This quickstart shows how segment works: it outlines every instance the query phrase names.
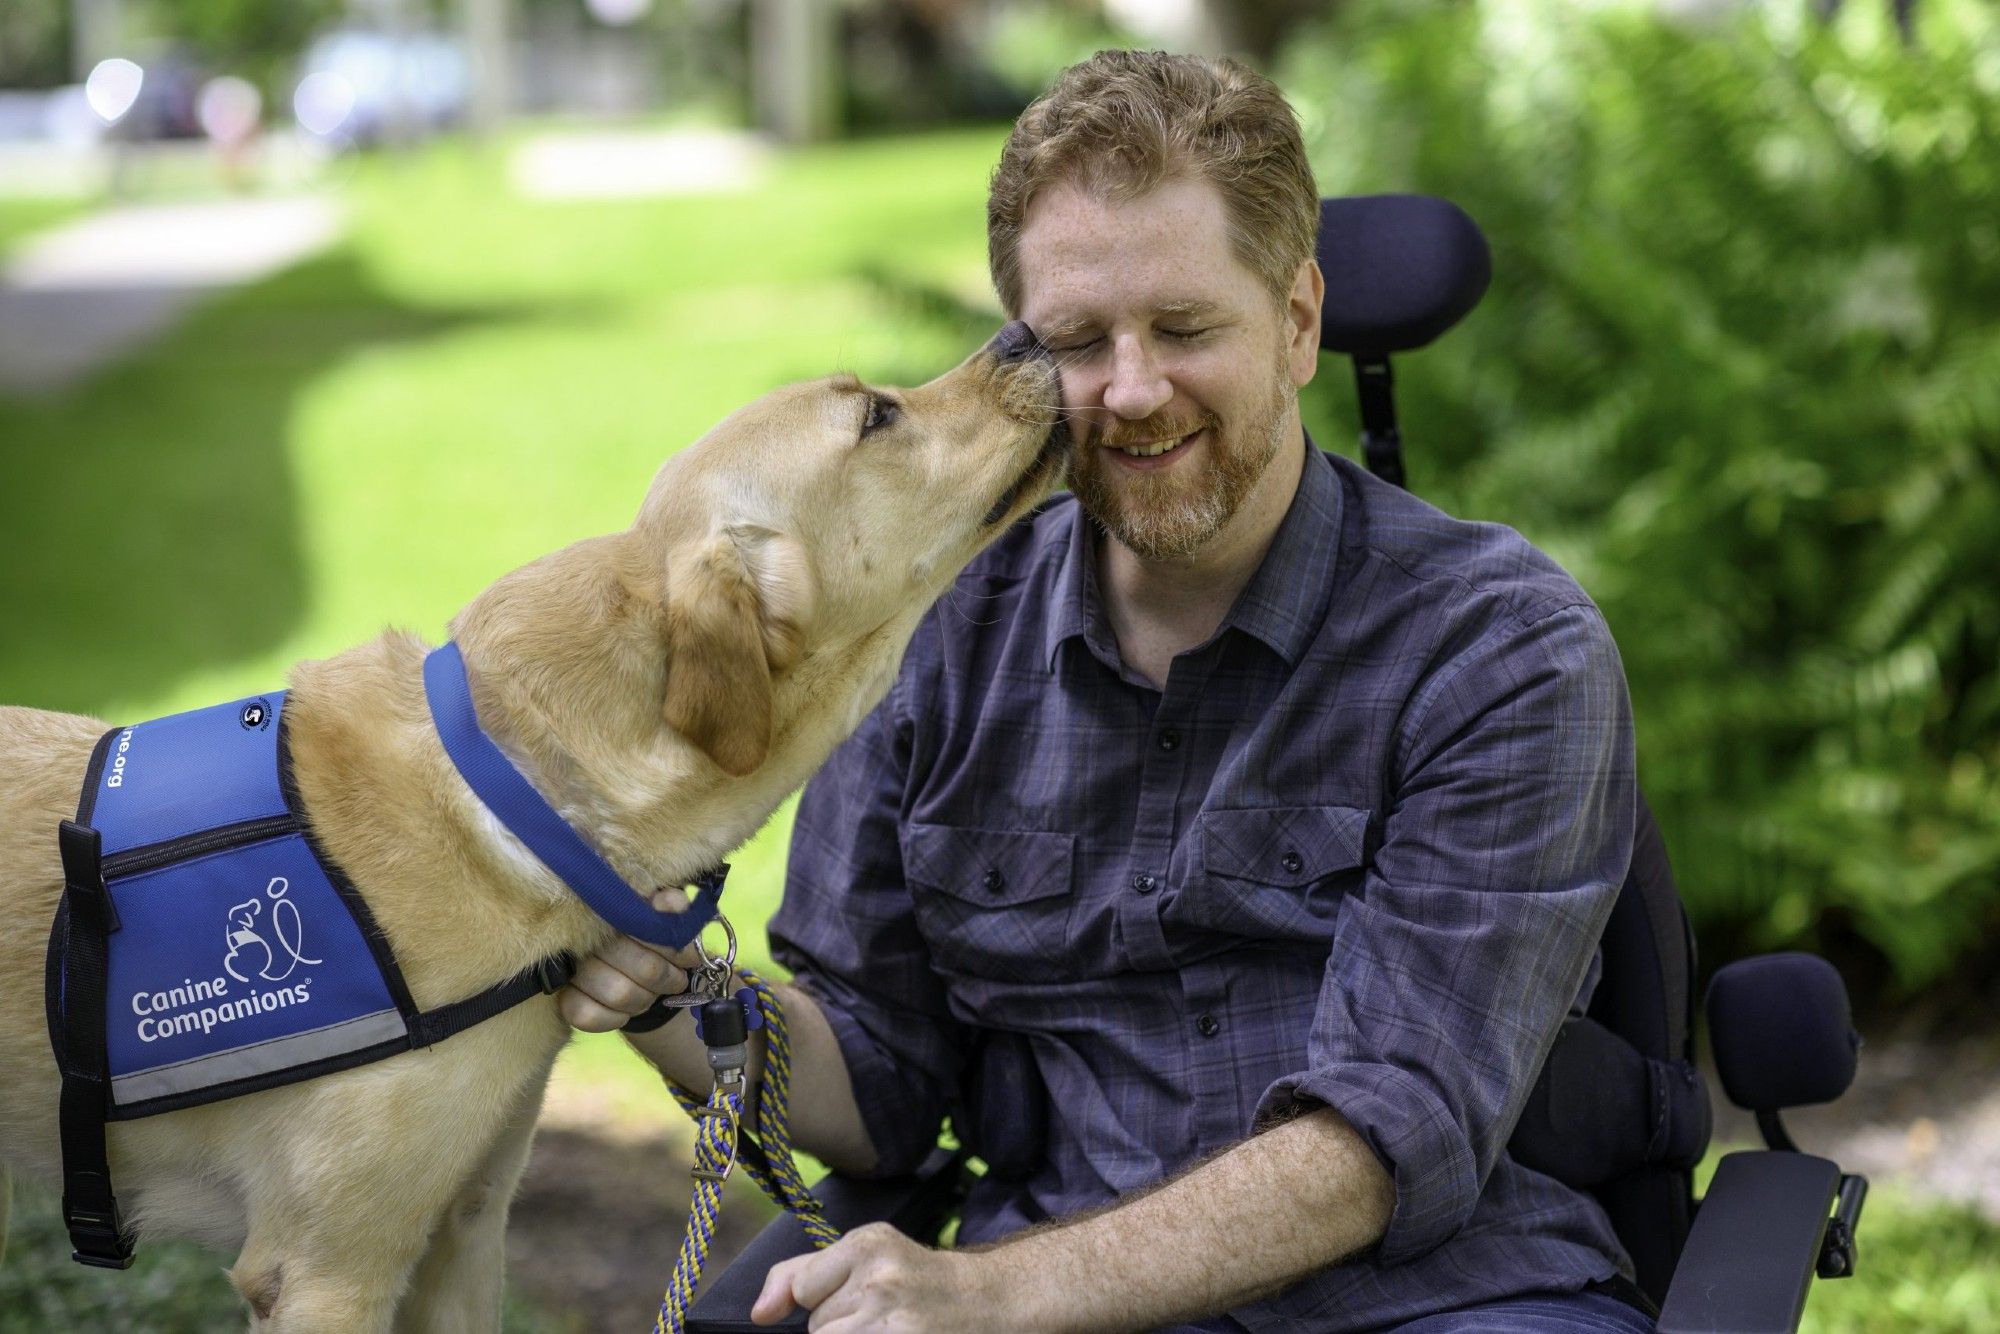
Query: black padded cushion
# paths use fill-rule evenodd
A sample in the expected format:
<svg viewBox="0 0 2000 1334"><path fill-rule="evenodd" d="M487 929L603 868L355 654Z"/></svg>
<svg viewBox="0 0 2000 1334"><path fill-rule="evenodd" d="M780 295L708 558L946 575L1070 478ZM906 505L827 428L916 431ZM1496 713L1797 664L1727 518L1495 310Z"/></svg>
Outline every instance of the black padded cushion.
<svg viewBox="0 0 2000 1334"><path fill-rule="evenodd" d="M1570 1018L1563 1026L1511 1137L1507 1150L1517 1162L1578 1188L1596 1189L1617 1178L1655 1167L1690 1169L1699 1161L1710 1139L1711 1117L1706 1087L1691 1062L1649 1059L1630 1043L1590 1018Z"/></svg>
<svg viewBox="0 0 2000 1334"><path fill-rule="evenodd" d="M1769 1111L1833 1101L1847 1089L1855 1076L1860 1039L1852 1027L1847 993L1839 973L1827 961L1810 954L1786 951L1737 961L1718 971L1707 992L1707 1010L1718 1075L1731 1101L1748 1110Z"/></svg>
<svg viewBox="0 0 2000 1334"><path fill-rule="evenodd" d="M1377 356L1420 348L1462 320L1486 292L1494 270L1484 234L1460 206L1422 194L1363 194L1342 200L1320 200L1320 272L1326 273L1326 300L1320 304L1320 346L1331 352Z"/></svg>
<svg viewBox="0 0 2000 1334"><path fill-rule="evenodd" d="M1423 195L1375 195L1322 200L1317 259L1326 279L1321 339L1323 349L1346 354L1381 355L1424 347L1477 306L1491 279L1491 255L1482 232L1464 211L1444 200Z"/></svg>

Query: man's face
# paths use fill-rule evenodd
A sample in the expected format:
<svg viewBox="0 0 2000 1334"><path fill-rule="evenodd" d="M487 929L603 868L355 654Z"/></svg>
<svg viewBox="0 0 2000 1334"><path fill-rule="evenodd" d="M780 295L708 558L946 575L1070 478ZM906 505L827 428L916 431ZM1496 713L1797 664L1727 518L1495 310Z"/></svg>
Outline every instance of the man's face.
<svg viewBox="0 0 2000 1334"><path fill-rule="evenodd" d="M1283 305L1231 249L1225 207L1218 190L1204 181L1176 178L1129 202L1110 202L1069 184L1050 188L1032 204L1018 246L1023 318L1056 355L1076 443L1069 482L1082 505L1119 541L1146 559L1185 559L1197 553L1229 523L1294 428L1296 389L1313 374L1318 334L1318 272L1303 264L1291 300Z"/></svg>

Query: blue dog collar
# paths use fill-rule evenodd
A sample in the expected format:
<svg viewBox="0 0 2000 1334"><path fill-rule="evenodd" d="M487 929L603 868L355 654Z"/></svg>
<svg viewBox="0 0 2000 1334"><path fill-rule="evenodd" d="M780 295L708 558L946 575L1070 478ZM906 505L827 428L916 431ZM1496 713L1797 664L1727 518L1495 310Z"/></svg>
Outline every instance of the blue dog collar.
<svg viewBox="0 0 2000 1334"><path fill-rule="evenodd" d="M724 863L702 874L695 882L697 891L689 908L678 913L653 910L646 895L632 887L561 817L482 730L476 716L462 655L455 643L448 642L425 657L425 689L434 724L456 769L487 808L600 918L623 933L652 944L674 949L686 947L715 916L728 867Z"/></svg>

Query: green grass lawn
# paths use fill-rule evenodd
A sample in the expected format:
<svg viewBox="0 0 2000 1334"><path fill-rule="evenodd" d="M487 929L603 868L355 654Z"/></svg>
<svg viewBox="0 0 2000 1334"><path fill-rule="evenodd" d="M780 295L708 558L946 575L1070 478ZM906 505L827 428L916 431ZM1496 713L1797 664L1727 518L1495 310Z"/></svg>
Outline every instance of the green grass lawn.
<svg viewBox="0 0 2000 1334"><path fill-rule="evenodd" d="M924 379L949 366L990 332L999 318L984 290L983 196L1001 131L983 130L830 147L781 158L764 187L730 197L548 206L511 198L494 153L451 145L365 165L349 184L350 238L320 258L205 309L160 345L59 398L0 402L0 618L0 701L134 720L274 686L294 660L336 653L396 623L438 640L448 617L495 576L572 540L627 525L662 459L771 385L840 368L896 383ZM1964 1212L1913 1204L1885 1191L1868 1208L1861 1279L1817 1288L1808 1327L1823 1330L2000 1328L2000 1231ZM0 1329L210 1329L236 1318L216 1255L160 1245L138 1275L108 1276L71 1267L46 1202L29 1197L0 1280ZM737 856L728 899L751 963L768 961L762 926L778 898L789 806ZM558 1076L614 1088L620 1105L661 1107L657 1078L614 1037L572 1043ZM0 247L20 214L0 208ZM544 1328L524 1309L509 1328Z"/></svg>
<svg viewBox="0 0 2000 1334"><path fill-rule="evenodd" d="M81 201L64 199L24 198L0 198L0 260L4 258L23 237L55 225L81 213L87 206Z"/></svg>

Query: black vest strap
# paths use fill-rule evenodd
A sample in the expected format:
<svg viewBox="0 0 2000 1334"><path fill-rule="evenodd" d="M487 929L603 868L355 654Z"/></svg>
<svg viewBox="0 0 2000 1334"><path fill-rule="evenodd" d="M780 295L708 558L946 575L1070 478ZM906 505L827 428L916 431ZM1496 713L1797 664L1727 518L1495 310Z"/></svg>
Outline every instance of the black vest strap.
<svg viewBox="0 0 2000 1334"><path fill-rule="evenodd" d="M564 952L543 959L509 979L482 993L414 1016L408 1023L411 1047L427 1047L477 1024L537 995L553 993L568 983L576 970L574 955Z"/></svg>
<svg viewBox="0 0 2000 1334"><path fill-rule="evenodd" d="M59 842L65 885L55 938L61 946L60 1025L51 1024L51 1032L63 1035L56 1054L61 1072L60 1125L64 1180L63 1213L77 1263L121 1270L132 1265L133 1253L111 1185L105 1126L110 1097L104 1023L107 936L119 926L101 872L101 840L96 830L65 819L60 825ZM57 992L48 999L55 1007Z"/></svg>

